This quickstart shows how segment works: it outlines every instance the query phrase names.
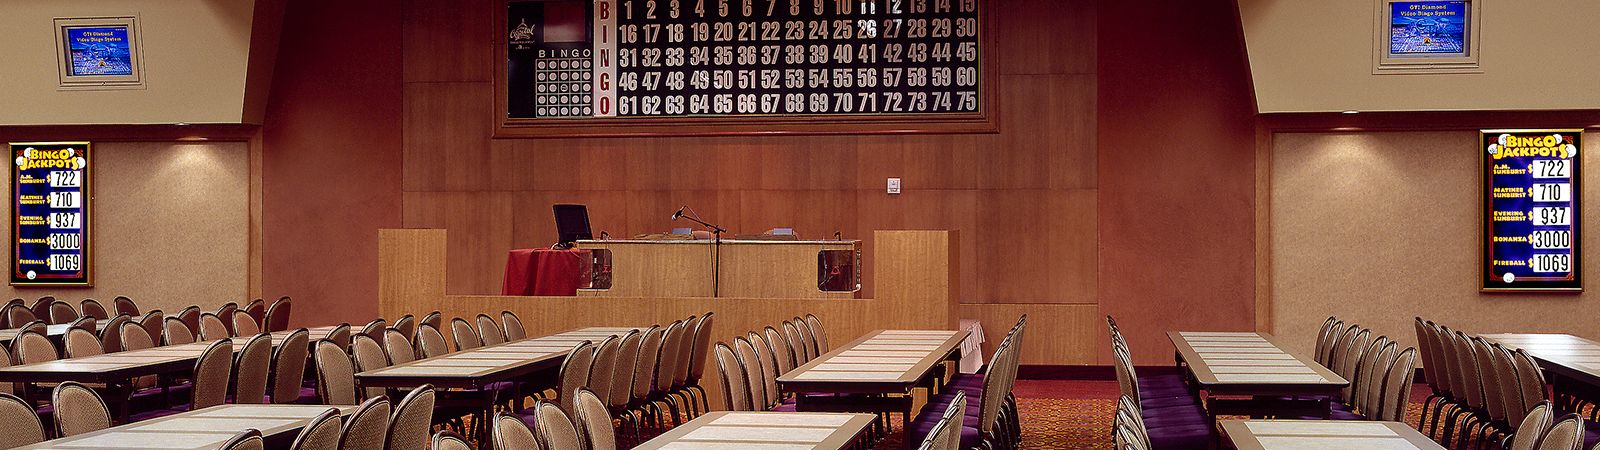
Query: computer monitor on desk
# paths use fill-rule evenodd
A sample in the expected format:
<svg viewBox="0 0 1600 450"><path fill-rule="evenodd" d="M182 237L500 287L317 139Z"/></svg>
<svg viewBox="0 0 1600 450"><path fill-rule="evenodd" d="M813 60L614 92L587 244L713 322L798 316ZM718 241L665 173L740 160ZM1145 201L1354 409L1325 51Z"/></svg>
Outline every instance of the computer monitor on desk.
<svg viewBox="0 0 1600 450"><path fill-rule="evenodd" d="M553 208L558 234L558 248L570 248L575 241L592 239L592 234L589 219L585 205L571 204L555 204Z"/></svg>

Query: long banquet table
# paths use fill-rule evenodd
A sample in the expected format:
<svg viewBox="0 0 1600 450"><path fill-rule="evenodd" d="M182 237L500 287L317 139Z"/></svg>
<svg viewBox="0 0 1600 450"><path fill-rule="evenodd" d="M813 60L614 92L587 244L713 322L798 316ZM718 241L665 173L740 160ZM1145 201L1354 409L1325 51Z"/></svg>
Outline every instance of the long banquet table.
<svg viewBox="0 0 1600 450"><path fill-rule="evenodd" d="M547 336L531 338L490 346L476 348L364 372L357 373L356 378L363 387L381 387L408 388L430 383L439 388L481 388L497 382L509 381L529 375L541 370L558 367L568 353L580 342L587 341L598 343L607 337L625 334L635 328L617 328L591 327Z"/></svg>
<svg viewBox="0 0 1600 450"><path fill-rule="evenodd" d="M1579 399L1591 403L1600 403L1600 343L1572 335L1560 334L1501 333L1497 334L1483 334L1479 336L1512 350L1522 349L1545 370L1547 380L1553 387L1563 407L1575 407L1573 400Z"/></svg>
<svg viewBox="0 0 1600 450"><path fill-rule="evenodd" d="M268 448L287 448L292 441L310 421L332 407L324 405L243 405L229 404L216 406L57 439L18 448L25 449L208 449L217 447L236 435L251 428L261 432ZM340 414L348 414L356 410L356 406L339 406Z"/></svg>
<svg viewBox="0 0 1600 450"><path fill-rule="evenodd" d="M108 398L118 405L118 417L124 419L128 418L127 397L133 392L129 385L131 379L151 375L161 375L191 371L196 361L209 346L209 341L196 343L157 347L76 358L62 359L33 364L0 367L0 382L33 383L55 383L69 381L84 383L101 383L107 386ZM334 327L320 327L307 330L313 341L327 335ZM274 349L282 344L292 330L270 333ZM245 338L234 338L234 352L241 351Z"/></svg>
<svg viewBox="0 0 1600 450"><path fill-rule="evenodd" d="M1301 356L1287 352L1268 335L1250 332L1186 332L1175 331L1167 333L1176 350L1175 358L1179 366L1185 368L1190 381L1207 394L1207 412L1214 417L1218 415L1316 415L1327 416L1331 411L1330 397L1339 393L1349 382L1321 365Z"/></svg>
<svg viewBox="0 0 1600 450"><path fill-rule="evenodd" d="M497 383L519 381L527 381L542 373L548 373L558 368L570 351L578 344L585 341L598 343L609 337L622 335L635 329L623 327L591 327L545 336L524 339L501 344L476 348L358 373L354 376L362 388L382 387L407 389L426 384L442 389L473 390L462 393L447 391L441 393L440 403L471 407L484 417L491 417L495 406L499 403L498 390L486 389ZM487 420L480 420L479 436L487 436Z"/></svg>
<svg viewBox="0 0 1600 450"><path fill-rule="evenodd" d="M913 401L910 395L915 387L924 387L933 393L944 361L953 361L959 358L960 344L967 336L967 331L925 330L877 330L866 334L780 376L777 381L783 391L796 394L796 410L801 411L826 412L897 412L902 414L905 423L909 423Z"/></svg>
<svg viewBox="0 0 1600 450"><path fill-rule="evenodd" d="M676 427L634 448L636 450L841 450L856 445L876 418L870 414L831 413L729 412L717 411L708 413Z"/></svg>
<svg viewBox="0 0 1600 450"><path fill-rule="evenodd" d="M71 328L71 324L54 324L46 326L46 336L56 338L66 335L67 330ZM10 328L6 329L0 329L0 344L7 345L21 332L21 328ZM110 323L110 320L96 320L96 333L103 331L106 326Z"/></svg>
<svg viewBox="0 0 1600 450"><path fill-rule="evenodd" d="M1430 438L1401 422L1288 420L1222 420L1220 425L1237 450L1295 450L1318 449L1444 450L1444 448Z"/></svg>

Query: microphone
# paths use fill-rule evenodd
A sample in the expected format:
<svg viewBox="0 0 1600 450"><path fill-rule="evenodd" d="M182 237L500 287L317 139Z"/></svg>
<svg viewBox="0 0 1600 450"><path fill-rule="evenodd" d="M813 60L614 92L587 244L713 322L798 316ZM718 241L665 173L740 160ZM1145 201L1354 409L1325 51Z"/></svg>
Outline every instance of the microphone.
<svg viewBox="0 0 1600 450"><path fill-rule="evenodd" d="M686 207L687 206L683 206L678 209L670 218L671 221L675 221L684 215Z"/></svg>

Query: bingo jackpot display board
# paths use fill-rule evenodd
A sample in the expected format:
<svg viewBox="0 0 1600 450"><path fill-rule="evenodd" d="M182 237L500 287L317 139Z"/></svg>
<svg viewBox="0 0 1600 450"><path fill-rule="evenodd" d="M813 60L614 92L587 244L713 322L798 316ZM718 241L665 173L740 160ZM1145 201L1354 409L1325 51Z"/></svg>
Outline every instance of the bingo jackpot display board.
<svg viewBox="0 0 1600 450"><path fill-rule="evenodd" d="M923 122L945 120L984 120L987 111L980 0L516 0L506 3L503 123L524 126L588 124L595 126L655 125L693 118L692 125L779 123L783 125L877 121Z"/></svg>
<svg viewBox="0 0 1600 450"><path fill-rule="evenodd" d="M10 143L12 157L12 266L10 280L11 285L61 286L66 285L88 286L92 284L90 240L91 169L90 142L50 142L46 143Z"/></svg>
<svg viewBox="0 0 1600 450"><path fill-rule="evenodd" d="M1483 130L1481 136L1480 147L1484 185L1483 200L1484 228L1482 290L1487 291L1581 291L1580 251L1580 167L1581 130Z"/></svg>

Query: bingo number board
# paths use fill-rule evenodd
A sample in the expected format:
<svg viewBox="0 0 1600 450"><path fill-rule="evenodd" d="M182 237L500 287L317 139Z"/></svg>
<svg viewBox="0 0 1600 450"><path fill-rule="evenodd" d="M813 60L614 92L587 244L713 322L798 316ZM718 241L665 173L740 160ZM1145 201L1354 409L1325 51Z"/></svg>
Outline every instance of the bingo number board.
<svg viewBox="0 0 1600 450"><path fill-rule="evenodd" d="M1482 155L1485 189L1483 196L1485 233L1482 289L1488 291L1581 291L1580 266L1580 166L1581 130L1486 130L1481 133L1480 150Z"/></svg>
<svg viewBox="0 0 1600 450"><path fill-rule="evenodd" d="M538 119L803 116L972 115L983 113L979 0L525 0L506 3L506 113L509 119Z"/></svg>

